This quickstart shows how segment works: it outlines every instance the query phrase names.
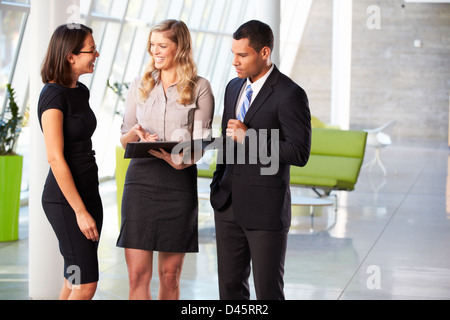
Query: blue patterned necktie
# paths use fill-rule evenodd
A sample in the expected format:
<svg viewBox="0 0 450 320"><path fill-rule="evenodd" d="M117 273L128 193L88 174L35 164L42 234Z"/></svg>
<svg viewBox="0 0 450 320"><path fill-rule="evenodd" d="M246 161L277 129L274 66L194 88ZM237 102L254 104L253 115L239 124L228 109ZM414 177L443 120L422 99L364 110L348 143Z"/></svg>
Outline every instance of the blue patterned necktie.
<svg viewBox="0 0 450 320"><path fill-rule="evenodd" d="M239 111L237 119L243 122L246 114L249 108L253 91L251 87L251 85L248 85L246 89L246 96L242 105Z"/></svg>

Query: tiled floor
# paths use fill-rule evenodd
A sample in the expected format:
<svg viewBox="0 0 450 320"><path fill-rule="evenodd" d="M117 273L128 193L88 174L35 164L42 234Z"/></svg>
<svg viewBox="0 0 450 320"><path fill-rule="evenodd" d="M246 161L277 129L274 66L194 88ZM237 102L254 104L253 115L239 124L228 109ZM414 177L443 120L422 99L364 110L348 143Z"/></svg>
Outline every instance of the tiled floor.
<svg viewBox="0 0 450 320"><path fill-rule="evenodd" d="M286 298L292 300L312 299L325 300L350 299L450 299L450 206L449 149L446 143L397 143L381 152L384 162L392 167L385 179L379 168L374 167L370 175L368 168L363 168L355 191L336 193L339 200L336 224L332 207L315 208L314 233L309 232L311 227L307 207L294 207L293 222L289 238L285 278ZM105 210L105 222L99 251L101 272L99 287L95 299L128 299L127 270L122 249L115 247L118 230L114 182L102 183L102 193ZM200 253L187 255L182 276L181 298L193 300L213 300L218 298L213 218L209 202L201 200L200 205ZM20 241L0 244L0 299L28 299L28 270L27 207L21 210ZM152 280L152 295L157 296L158 278ZM294 194L314 195L307 189L295 189ZM371 160L374 152L369 148L366 153L366 163ZM200 186L207 187L209 182L201 179Z"/></svg>

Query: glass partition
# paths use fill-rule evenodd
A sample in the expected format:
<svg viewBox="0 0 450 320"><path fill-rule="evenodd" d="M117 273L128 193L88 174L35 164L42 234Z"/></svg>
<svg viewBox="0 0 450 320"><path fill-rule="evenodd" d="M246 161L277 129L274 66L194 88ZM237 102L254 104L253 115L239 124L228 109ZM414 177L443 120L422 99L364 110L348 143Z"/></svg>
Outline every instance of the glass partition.
<svg viewBox="0 0 450 320"><path fill-rule="evenodd" d="M96 151L101 178L113 177L115 168L114 153L115 146L119 144L120 128L123 110L123 99L109 88L108 84L127 84L142 73L148 60L146 49L149 31L154 24L168 18L183 20L188 26L193 37L194 56L200 74L211 82L216 101L215 118L214 124L216 133L220 123L224 91L227 82L236 75L231 65L232 57L231 52L232 34L241 23L253 18L258 4L256 0L80 0L81 22L92 28L100 56L97 62L94 74L81 76L80 80L89 87L91 94L90 104L98 119L98 126L94 138L94 147ZM30 0L1 0L0 17L0 111L4 111L5 84L11 82L17 93L17 100L22 107L24 112L28 103L29 61L30 50L29 43L28 17L30 9ZM28 141L25 133L19 142L21 150L26 153ZM291 3L297 0L282 0L282 9L287 2ZM126 86L122 94L126 95ZM288 12L290 16L296 13Z"/></svg>

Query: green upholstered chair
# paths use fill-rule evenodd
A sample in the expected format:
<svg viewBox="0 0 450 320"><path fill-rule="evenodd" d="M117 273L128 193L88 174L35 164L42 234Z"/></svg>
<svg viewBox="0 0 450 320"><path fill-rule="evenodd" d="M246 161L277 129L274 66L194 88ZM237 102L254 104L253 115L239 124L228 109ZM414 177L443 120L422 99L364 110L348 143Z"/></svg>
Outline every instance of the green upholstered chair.
<svg viewBox="0 0 450 320"><path fill-rule="evenodd" d="M320 128L312 128L312 136L311 153L307 165L303 167L291 166L291 173L290 184L293 186L299 186L312 188L319 196L328 196L334 190L344 190L349 191L353 190L357 181L364 158L367 135L367 131L343 130ZM325 193L322 194L317 190L321 190Z"/></svg>
<svg viewBox="0 0 450 320"><path fill-rule="evenodd" d="M208 159L208 162L210 162L209 167L198 166L198 170L197 168L199 178L212 178L214 173L216 169L217 155L217 150L213 150L211 155L211 159ZM206 159L205 155L202 159L203 160L205 161Z"/></svg>
<svg viewBox="0 0 450 320"><path fill-rule="evenodd" d="M314 116L311 116L311 126L314 128L319 128L336 129L340 129L340 127L335 125L329 124L324 122L318 118Z"/></svg>

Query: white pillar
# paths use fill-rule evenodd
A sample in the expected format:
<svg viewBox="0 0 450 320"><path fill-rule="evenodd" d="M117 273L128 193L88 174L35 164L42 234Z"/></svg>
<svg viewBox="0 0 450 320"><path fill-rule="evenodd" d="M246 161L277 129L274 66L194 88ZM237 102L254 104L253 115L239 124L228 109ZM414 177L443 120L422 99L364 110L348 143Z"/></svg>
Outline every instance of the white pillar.
<svg viewBox="0 0 450 320"><path fill-rule="evenodd" d="M280 36L281 14L281 9L280 0L260 0L256 1L257 7L256 15L257 19L269 25L274 33L274 49L272 53L272 62L277 65L278 69L280 66Z"/></svg>
<svg viewBox="0 0 450 320"><path fill-rule="evenodd" d="M43 188L49 167L47 161L44 141L37 117L37 106L41 89L43 85L40 75L41 65L46 53L49 41L55 29L60 25L68 22L73 18L75 5L79 8L79 0L31 0L30 21L31 38L30 71L30 126L31 132L30 151L29 204L29 297L36 300L57 299L63 283L63 263L55 235L42 209L41 198Z"/></svg>
<svg viewBox="0 0 450 320"><path fill-rule="evenodd" d="M333 30L332 53L332 81L331 104L331 123L338 125L343 129L349 129L350 121L350 104L351 82L352 33L352 0L333 0Z"/></svg>

